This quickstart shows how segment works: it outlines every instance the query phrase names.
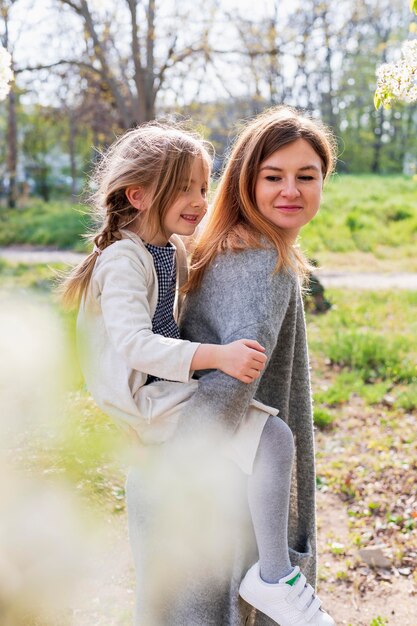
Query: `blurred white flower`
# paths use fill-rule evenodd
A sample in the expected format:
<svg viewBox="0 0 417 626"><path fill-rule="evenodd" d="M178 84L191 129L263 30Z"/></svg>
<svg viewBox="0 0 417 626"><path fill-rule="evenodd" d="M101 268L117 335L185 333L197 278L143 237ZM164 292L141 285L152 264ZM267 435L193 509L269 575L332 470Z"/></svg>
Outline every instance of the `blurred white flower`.
<svg viewBox="0 0 417 626"><path fill-rule="evenodd" d="M399 101L411 103L417 101L417 39L404 42L401 50L402 58L396 63L389 63L381 65L377 70L377 86L374 99L376 108L382 105L388 109L393 101Z"/></svg>
<svg viewBox="0 0 417 626"><path fill-rule="evenodd" d="M0 435L0 626L60 626L69 623L68 619L78 601L79 582L84 583L85 577L97 575L92 569L97 561L97 555L103 548L100 544L100 526L94 519L94 543L88 530L86 517L73 494L74 487L63 482L65 476L49 469L47 451L52 441L56 442L65 425L64 395L67 354L66 343L59 318L50 306L34 301L28 297L13 297L0 292ZM44 445L46 450L45 458L41 453Z"/></svg>
<svg viewBox="0 0 417 626"><path fill-rule="evenodd" d="M2 626L24 626L41 623L45 626L56 623L57 614L70 614L77 595L79 581L95 558L90 549L91 543L77 505L66 489L57 485L52 487L40 478L34 479L23 478L7 467L2 466L0 476L0 607Z"/></svg>
<svg viewBox="0 0 417 626"><path fill-rule="evenodd" d="M131 518L146 526L146 539L142 537L142 546L134 545L138 539L133 532L132 541L134 552L141 552L142 566L146 576L146 585L138 585L143 606L158 607L168 606L171 601L187 593L189 580L209 581L213 584L222 579L232 561L236 535L248 532L248 542L252 527L241 523L245 520L246 494L240 471L229 460L218 454L219 444L213 432L213 441L206 429L203 440L187 440L182 436L162 449L149 450L149 459L138 470L132 470L128 478L127 499Z"/></svg>
<svg viewBox="0 0 417 626"><path fill-rule="evenodd" d="M19 436L40 426L55 423L60 411L64 386L66 351L64 336L58 319L49 306L36 304L27 298L12 299L7 296L0 296L0 353L3 357L0 361L0 449L11 445L15 435Z"/></svg>
<svg viewBox="0 0 417 626"><path fill-rule="evenodd" d="M10 90L10 84L14 77L13 73L11 69L11 56L7 50L0 44L0 100L4 100Z"/></svg>

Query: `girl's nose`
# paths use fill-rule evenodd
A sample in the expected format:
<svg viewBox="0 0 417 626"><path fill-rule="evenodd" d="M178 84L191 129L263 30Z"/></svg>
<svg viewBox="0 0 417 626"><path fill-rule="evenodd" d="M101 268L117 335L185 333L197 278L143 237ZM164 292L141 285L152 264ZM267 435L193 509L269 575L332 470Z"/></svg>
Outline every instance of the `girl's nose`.
<svg viewBox="0 0 417 626"><path fill-rule="evenodd" d="M200 194L195 194L192 199L192 206L198 208L205 208L207 205L207 199Z"/></svg>

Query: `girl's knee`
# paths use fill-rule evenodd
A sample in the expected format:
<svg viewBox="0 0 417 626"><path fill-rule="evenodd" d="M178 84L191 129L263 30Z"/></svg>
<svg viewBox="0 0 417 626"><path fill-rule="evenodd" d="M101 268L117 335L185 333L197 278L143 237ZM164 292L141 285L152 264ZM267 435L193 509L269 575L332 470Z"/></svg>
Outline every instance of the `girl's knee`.
<svg viewBox="0 0 417 626"><path fill-rule="evenodd" d="M276 451L278 447L281 451L285 451L288 456L292 458L294 455L295 450L294 437L292 432L288 425L280 418L275 416L270 416L265 425L264 432L263 434Z"/></svg>

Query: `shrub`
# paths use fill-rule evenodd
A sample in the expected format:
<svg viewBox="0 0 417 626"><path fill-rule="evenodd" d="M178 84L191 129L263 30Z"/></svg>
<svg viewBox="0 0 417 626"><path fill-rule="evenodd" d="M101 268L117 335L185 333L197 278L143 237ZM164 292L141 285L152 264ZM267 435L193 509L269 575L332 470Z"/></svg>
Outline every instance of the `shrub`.
<svg viewBox="0 0 417 626"><path fill-rule="evenodd" d="M390 379L396 382L412 382L417 375L417 366L407 358L408 345L406 340L400 337L393 337L387 340L383 335L372 332L366 332L355 329L351 330L347 329L342 332L338 332L329 340L326 352L332 363L340 366L359 371L363 380L367 382L377 379Z"/></svg>
<svg viewBox="0 0 417 626"><path fill-rule="evenodd" d="M322 407L318 406L314 408L314 424L318 427L323 429L331 427L335 418L329 411Z"/></svg>

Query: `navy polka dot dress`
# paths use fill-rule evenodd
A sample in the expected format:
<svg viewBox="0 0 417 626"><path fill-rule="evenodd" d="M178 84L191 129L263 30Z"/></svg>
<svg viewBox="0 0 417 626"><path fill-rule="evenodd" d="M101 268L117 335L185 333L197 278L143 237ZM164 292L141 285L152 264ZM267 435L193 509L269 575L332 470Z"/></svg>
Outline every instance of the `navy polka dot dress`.
<svg viewBox="0 0 417 626"><path fill-rule="evenodd" d="M156 309L152 321L152 331L157 334L167 337L179 339L180 337L179 329L173 314L175 297L176 279L176 271L175 248L169 243L165 246L156 246L149 244L144 244L152 256L158 279L158 297ZM149 375L146 384L162 379Z"/></svg>

